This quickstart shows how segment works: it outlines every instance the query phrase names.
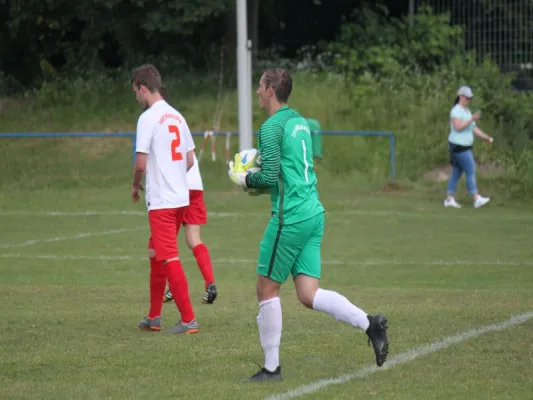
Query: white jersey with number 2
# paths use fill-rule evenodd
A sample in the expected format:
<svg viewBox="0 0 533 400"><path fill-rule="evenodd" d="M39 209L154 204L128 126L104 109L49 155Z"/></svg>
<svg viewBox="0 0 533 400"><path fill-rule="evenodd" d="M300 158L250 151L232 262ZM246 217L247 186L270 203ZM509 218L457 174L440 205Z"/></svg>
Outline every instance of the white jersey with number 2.
<svg viewBox="0 0 533 400"><path fill-rule="evenodd" d="M149 154L147 158L145 197L148 210L183 207L189 206L189 188L187 180L187 169L186 152L196 149L187 122L180 113L163 100L159 100L141 114L137 122L136 139L136 152Z"/></svg>

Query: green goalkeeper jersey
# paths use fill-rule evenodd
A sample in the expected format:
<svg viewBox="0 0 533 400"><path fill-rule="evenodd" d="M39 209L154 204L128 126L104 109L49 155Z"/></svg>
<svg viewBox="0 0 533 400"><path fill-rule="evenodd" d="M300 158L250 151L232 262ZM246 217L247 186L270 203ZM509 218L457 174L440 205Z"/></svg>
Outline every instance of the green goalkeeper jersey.
<svg viewBox="0 0 533 400"><path fill-rule="evenodd" d="M258 133L258 148L261 154L261 171L247 176L246 181L248 187L259 189L269 189L271 198L273 218L279 219L279 225L288 225L309 219L325 211L319 199L317 188L317 178L313 168L312 140L308 123L297 111L285 105L263 123Z"/></svg>

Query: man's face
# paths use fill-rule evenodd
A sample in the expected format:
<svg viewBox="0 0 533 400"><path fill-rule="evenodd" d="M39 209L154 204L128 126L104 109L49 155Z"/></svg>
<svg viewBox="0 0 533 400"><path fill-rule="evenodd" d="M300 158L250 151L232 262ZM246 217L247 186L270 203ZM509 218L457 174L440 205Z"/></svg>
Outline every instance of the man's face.
<svg viewBox="0 0 533 400"><path fill-rule="evenodd" d="M136 96L136 99L141 108L145 110L148 108L148 103L146 99L145 94L147 90L144 86L140 86L138 87L133 82L132 87L134 92Z"/></svg>
<svg viewBox="0 0 533 400"><path fill-rule="evenodd" d="M258 89L256 91L257 96L258 94L260 108L263 109L268 106L272 97L273 93L273 89L270 87L266 88L264 76L262 76L261 80L260 80Z"/></svg>

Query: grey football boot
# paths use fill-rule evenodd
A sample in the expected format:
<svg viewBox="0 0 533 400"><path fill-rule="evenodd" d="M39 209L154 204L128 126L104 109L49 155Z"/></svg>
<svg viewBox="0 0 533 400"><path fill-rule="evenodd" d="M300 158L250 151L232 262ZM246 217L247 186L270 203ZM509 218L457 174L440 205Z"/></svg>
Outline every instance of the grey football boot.
<svg viewBox="0 0 533 400"><path fill-rule="evenodd" d="M157 317L153 319L147 318L149 317L145 317L137 324L140 329L152 331L160 331L161 329L161 322L160 317Z"/></svg>
<svg viewBox="0 0 533 400"><path fill-rule="evenodd" d="M186 334L186 335L199 333L198 332L198 324L196 320L197 319L195 319L190 322L186 324L181 321L181 320L176 323L173 327L164 331L165 334Z"/></svg>

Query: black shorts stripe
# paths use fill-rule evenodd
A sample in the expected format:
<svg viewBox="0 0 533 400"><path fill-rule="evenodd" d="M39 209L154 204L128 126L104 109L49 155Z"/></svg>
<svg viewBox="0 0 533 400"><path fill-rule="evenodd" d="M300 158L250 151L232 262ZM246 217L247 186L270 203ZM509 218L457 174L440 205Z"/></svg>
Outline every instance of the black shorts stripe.
<svg viewBox="0 0 533 400"><path fill-rule="evenodd" d="M275 260L278 246L280 238L282 231L282 225L280 224L277 232L275 240L269 265L267 277L271 276Z"/></svg>

